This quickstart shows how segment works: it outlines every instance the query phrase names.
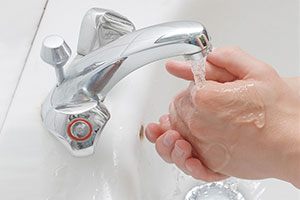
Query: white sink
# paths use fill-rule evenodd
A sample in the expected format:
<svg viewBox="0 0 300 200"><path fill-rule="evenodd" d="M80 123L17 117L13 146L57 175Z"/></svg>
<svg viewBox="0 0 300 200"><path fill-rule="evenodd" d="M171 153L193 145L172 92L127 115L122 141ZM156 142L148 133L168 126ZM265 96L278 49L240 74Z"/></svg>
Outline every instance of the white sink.
<svg viewBox="0 0 300 200"><path fill-rule="evenodd" d="M272 1L272 9L266 9L269 5L258 0L252 1L246 6L238 1L216 1L212 3L196 0L185 1L177 0L155 0L148 2L133 0L119 2L106 0L100 3L92 0L81 1L63 0L50 0L14 99L12 105L0 136L0 191L1 199L12 200L26 199L35 200L118 200L182 200L188 191L200 182L184 175L172 165L167 164L160 159L151 144L141 134L141 126L145 127L148 122L157 121L160 115L167 112L169 103L172 97L182 88L188 84L168 75L163 66L164 61L156 62L136 71L117 84L106 98L105 103L111 114L111 118L105 128L100 138L94 155L86 158L78 158L71 156L67 150L44 128L41 119L41 105L55 82L53 69L42 62L39 57L39 52L42 39L47 35L54 33L61 34L75 51L80 23L82 16L90 7L97 6L115 10L126 16L136 24L138 28L166 21L184 19L197 20L205 24L217 46L222 45L238 45L271 64L277 63L277 70L283 75L296 75L299 62L296 56L299 52L296 42L300 37L289 32L297 31L297 21L293 17L299 11L296 7L297 2L282 6L280 0ZM293 200L300 199L300 192L288 183L276 180L263 180L258 188L265 190L260 197L262 200L285 199ZM290 29L286 34L290 34L285 43L278 42L274 44L273 39L278 38L283 33L282 29ZM250 187L246 185L242 191L249 200L255 198ZM271 24L267 32L259 30L264 28L264 23L276 21L282 25ZM286 50L285 45L290 45L291 53L283 54L282 49ZM244 15L244 21L239 20L236 15ZM269 53L270 49L277 49L281 52ZM257 29L255 33L250 33L253 28ZM255 7L257 14L245 12L254 12ZM292 66L288 71L285 66ZM258 15L263 19L257 21ZM254 39L255 34L260 36ZM289 24L283 23L289 20Z"/></svg>

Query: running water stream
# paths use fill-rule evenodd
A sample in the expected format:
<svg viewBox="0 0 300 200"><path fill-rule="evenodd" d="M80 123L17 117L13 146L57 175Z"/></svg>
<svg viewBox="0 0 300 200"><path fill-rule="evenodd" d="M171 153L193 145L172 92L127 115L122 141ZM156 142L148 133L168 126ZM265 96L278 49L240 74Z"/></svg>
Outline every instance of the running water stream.
<svg viewBox="0 0 300 200"><path fill-rule="evenodd" d="M194 81L197 88L202 88L205 84L206 79L205 78L206 72L205 68L206 62L206 55L204 56L200 53L192 55L191 55L186 58L190 63L192 72L194 75Z"/></svg>

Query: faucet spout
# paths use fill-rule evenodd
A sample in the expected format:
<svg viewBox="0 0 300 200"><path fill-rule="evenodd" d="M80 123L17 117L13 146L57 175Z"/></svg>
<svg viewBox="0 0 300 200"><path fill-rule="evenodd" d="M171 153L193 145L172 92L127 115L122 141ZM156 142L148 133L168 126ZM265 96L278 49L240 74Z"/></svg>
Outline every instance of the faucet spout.
<svg viewBox="0 0 300 200"><path fill-rule="evenodd" d="M105 48L97 51L92 55L86 58L83 62L77 64L89 65L96 62L105 62L103 58L111 62L109 62L101 67L90 77L89 76L85 86L87 88L91 88L92 94L98 94L104 98L114 85L127 75L137 69L147 64L161 59L181 55L187 55L199 53L207 54L211 49L206 30L200 23L192 22L172 22L149 27L126 35ZM112 73L109 81L94 81L99 77L98 73L102 73L101 71L109 65L111 69L106 69L107 73ZM104 56L104 52L108 52L113 48L119 52L112 52ZM94 85L100 83L104 85Z"/></svg>
<svg viewBox="0 0 300 200"><path fill-rule="evenodd" d="M98 133L102 130L110 116L103 103L106 95L121 79L135 70L149 63L162 59L179 55L186 56L197 54L205 56L211 51L212 47L209 36L205 28L201 23L189 21L181 21L160 24L128 33L83 56L81 54L77 56L65 71L65 78L59 85L53 89L43 106L43 119L48 129L59 139L66 145L73 155L82 156L91 154L92 150L84 151L94 146L94 141ZM106 12L104 9L100 12Z"/></svg>
<svg viewBox="0 0 300 200"><path fill-rule="evenodd" d="M65 82L57 89L53 95L57 97L53 99L55 105L63 104L77 100L77 94L84 91L85 95L93 98L97 97L101 100L103 100L112 87L128 74L141 67L149 63L165 58L182 55L184 56L199 53L205 55L211 50L211 46L207 32L204 26L198 22L183 21L179 22L173 22L161 24L149 27L130 33L83 57L78 61L71 64L66 72ZM77 89L70 89L71 85ZM67 92L72 90L73 94ZM64 96L63 101L60 97ZM59 100L56 103L55 99Z"/></svg>

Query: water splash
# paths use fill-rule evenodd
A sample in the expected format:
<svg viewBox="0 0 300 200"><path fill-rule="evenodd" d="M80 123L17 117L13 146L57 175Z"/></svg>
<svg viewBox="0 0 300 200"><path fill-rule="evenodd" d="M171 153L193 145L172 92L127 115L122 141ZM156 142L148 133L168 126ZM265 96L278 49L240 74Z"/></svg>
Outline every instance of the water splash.
<svg viewBox="0 0 300 200"><path fill-rule="evenodd" d="M202 88L205 84L206 78L205 80L206 72L205 68L206 62L206 56L204 56L200 53L192 55L191 55L185 58L189 61L190 61L191 69L194 76L194 80L195 84L198 88Z"/></svg>
<svg viewBox="0 0 300 200"><path fill-rule="evenodd" d="M191 68L194 75L194 78L195 84L198 88L202 88L205 84L206 79L205 78L206 73L205 66L206 60L206 56L199 59L195 59L191 60Z"/></svg>

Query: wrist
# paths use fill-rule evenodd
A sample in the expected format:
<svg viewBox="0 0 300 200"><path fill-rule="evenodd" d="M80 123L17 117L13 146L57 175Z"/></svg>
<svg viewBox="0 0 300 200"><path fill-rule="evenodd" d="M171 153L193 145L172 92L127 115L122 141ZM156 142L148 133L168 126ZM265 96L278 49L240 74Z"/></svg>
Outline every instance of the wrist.
<svg viewBox="0 0 300 200"><path fill-rule="evenodd" d="M295 157L292 163L293 163L295 172L295 174L292 174L293 177L291 181L292 184L299 189L300 189L300 140L297 141L299 141L298 144L298 148L299 146L297 153L296 152ZM298 133L300 137L300 130Z"/></svg>
<svg viewBox="0 0 300 200"><path fill-rule="evenodd" d="M289 110L286 115L278 117L278 120L274 120L277 126L272 126L270 131L272 139L270 139L270 146L272 154L269 158L274 162L271 162L270 169L271 177L280 179L288 182L294 185L300 189L300 122L299 124L300 117L300 113L294 111L298 109L298 105L294 106L293 113Z"/></svg>
<svg viewBox="0 0 300 200"><path fill-rule="evenodd" d="M300 122L300 99L297 95L290 99L294 99L294 101L289 101L289 103L280 108L286 108L280 113L286 113L280 117L278 129L280 133L281 137L277 138L278 139L275 146L279 147L277 152L279 155L280 161L276 163L280 166L279 172L281 172L278 178L282 179L291 183L300 189ZM298 89L293 92L299 91L300 87L295 87L295 82L300 80L295 78L292 85L294 85L293 89ZM289 83L291 84L291 79L289 79Z"/></svg>
<svg viewBox="0 0 300 200"><path fill-rule="evenodd" d="M300 189L300 125L294 124L294 127L296 127L295 133L293 138L294 140L290 142L290 146L288 147L287 160L286 165L287 163L287 168L286 168L288 172L287 181L288 181L294 185L296 187Z"/></svg>
<svg viewBox="0 0 300 200"><path fill-rule="evenodd" d="M300 142L299 145L299 150L293 161L291 162L293 167L291 167L292 169L290 175L290 180L289 182L293 184L293 185L299 189L300 189Z"/></svg>

